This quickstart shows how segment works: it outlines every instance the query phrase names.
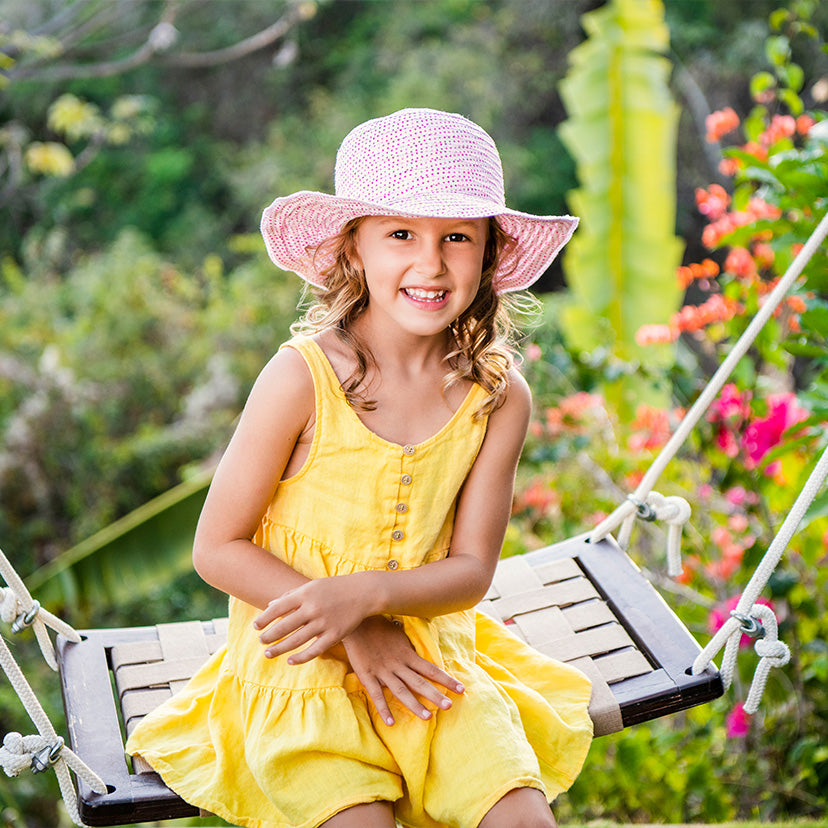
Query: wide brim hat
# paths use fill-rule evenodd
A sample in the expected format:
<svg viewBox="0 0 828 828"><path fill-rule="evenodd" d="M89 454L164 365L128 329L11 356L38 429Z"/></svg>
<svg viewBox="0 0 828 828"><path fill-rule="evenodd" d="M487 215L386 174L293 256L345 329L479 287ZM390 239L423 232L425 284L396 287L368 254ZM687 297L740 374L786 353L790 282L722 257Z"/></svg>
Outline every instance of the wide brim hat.
<svg viewBox="0 0 828 828"><path fill-rule="evenodd" d="M545 272L577 227L578 219L571 216L538 216L506 208L501 160L493 139L480 127L461 115L426 109L406 109L360 124L345 137L337 154L335 170L335 195L304 190L275 200L262 213L261 229L270 258L280 268L294 272L315 286L325 288L323 274L333 263L332 255L319 245L338 234L350 220L364 216L395 216L469 219L494 217L515 243L502 251L492 283L497 294L529 287Z"/></svg>

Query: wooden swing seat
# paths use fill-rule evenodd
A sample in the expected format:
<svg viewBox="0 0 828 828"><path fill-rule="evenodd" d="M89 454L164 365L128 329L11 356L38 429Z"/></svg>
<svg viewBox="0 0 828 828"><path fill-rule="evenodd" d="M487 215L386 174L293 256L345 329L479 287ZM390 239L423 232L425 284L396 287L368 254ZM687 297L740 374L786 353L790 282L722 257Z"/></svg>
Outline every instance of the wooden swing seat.
<svg viewBox="0 0 828 828"><path fill-rule="evenodd" d="M581 536L525 555L501 560L491 588L479 609L507 624L508 629L540 651L582 669L594 683L590 711L597 735L619 731L624 727L694 706L722 695L723 689L718 671L711 667L698 676L690 676L690 667L701 648L627 555L609 538L593 545ZM207 658L224 644L228 619L141 627L82 631L79 645L58 638L63 697L70 747L107 782L108 793L100 796L78 779L80 817L94 827L199 815L197 809L181 800L139 759L131 769L123 751L125 739L141 718L182 687Z"/></svg>

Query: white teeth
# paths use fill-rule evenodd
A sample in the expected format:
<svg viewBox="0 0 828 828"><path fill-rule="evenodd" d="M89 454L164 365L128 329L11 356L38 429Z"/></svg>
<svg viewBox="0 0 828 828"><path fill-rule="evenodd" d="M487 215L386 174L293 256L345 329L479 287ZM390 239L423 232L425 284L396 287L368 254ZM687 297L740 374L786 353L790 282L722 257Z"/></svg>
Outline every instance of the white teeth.
<svg viewBox="0 0 828 828"><path fill-rule="evenodd" d="M432 301L440 301L445 295L445 291L441 290L430 290L406 288L405 291L407 295L421 300Z"/></svg>

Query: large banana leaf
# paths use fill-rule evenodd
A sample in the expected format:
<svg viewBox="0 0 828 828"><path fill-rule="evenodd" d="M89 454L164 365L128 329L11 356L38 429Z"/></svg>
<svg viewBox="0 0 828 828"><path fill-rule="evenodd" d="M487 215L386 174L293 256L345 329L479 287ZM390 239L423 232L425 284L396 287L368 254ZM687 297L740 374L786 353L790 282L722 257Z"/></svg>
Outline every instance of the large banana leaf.
<svg viewBox="0 0 828 828"><path fill-rule="evenodd" d="M671 65L662 54L668 47L669 33L664 21L662 4L657 0L612 0L604 6L583 16L582 22L589 38L570 53L570 70L560 89L569 117L561 127L561 137L576 162L580 187L569 194L571 211L582 221L568 249L564 264L571 297L564 319L564 330L572 346L589 351L603 345L623 360L654 361L668 358L667 350L641 349L635 342L635 333L643 323L666 323L682 299L674 276L683 247L675 235L675 151L678 110L669 93L668 82Z"/></svg>
<svg viewBox="0 0 828 828"><path fill-rule="evenodd" d="M138 597L160 582L171 580L191 566L191 554L194 531L213 472L202 472L145 504L59 556L26 578L27 588L45 605L66 605L87 607L92 604L109 605Z"/></svg>

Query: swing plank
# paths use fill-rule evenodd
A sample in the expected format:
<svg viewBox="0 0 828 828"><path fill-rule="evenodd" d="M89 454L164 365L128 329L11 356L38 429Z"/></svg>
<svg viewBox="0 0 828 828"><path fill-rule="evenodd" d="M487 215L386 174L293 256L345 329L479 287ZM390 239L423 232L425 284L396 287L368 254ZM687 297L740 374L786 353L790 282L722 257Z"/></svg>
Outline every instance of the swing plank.
<svg viewBox="0 0 828 828"><path fill-rule="evenodd" d="M712 700L723 693L721 678L713 666L697 677L688 674L700 647L628 556L610 538L592 545L581 536L524 555L500 561L492 587L478 609L504 622L508 630L540 651L580 668L594 683L590 710L597 736ZM80 814L92 827L199 815L197 809L175 796L148 767L136 759L131 768L123 749L126 738L141 718L177 691L226 638L226 619L142 627L83 631L79 645L58 638L62 688L70 746L107 782L108 794L98 795L78 779Z"/></svg>

